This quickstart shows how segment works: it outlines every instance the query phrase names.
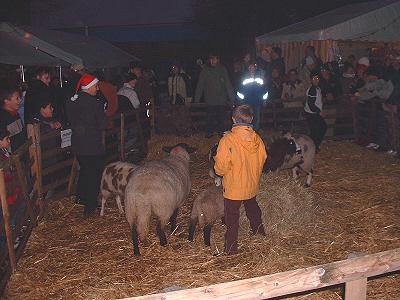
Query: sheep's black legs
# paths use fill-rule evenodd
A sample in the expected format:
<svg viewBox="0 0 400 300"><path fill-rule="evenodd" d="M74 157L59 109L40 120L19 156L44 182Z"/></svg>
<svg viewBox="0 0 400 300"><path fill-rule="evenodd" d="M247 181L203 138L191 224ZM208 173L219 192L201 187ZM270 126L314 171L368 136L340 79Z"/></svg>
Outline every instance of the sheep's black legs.
<svg viewBox="0 0 400 300"><path fill-rule="evenodd" d="M194 236L197 222L197 219L193 220L191 220L189 228L189 234L188 239L189 241L193 241L194 240Z"/></svg>
<svg viewBox="0 0 400 300"><path fill-rule="evenodd" d="M171 231L172 234L176 228L177 224L177 219L178 209L176 209L170 218Z"/></svg>
<svg viewBox="0 0 400 300"><path fill-rule="evenodd" d="M158 222L157 225L157 233L159 237L160 243L161 246L165 246L167 243L166 234L165 236L164 227L163 229L160 222Z"/></svg>
<svg viewBox="0 0 400 300"><path fill-rule="evenodd" d="M137 231L135 226L133 225L131 230L132 240L134 251L134 255L139 256L140 256L139 245L139 241Z"/></svg>
<svg viewBox="0 0 400 300"><path fill-rule="evenodd" d="M211 245L210 240L212 225L205 225L203 229L204 242L206 246L210 246Z"/></svg>

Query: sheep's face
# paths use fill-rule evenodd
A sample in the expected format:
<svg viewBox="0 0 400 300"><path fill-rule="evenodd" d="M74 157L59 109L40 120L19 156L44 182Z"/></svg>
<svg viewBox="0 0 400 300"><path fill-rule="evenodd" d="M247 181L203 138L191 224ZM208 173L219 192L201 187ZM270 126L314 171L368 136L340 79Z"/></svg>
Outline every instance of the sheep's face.
<svg viewBox="0 0 400 300"><path fill-rule="evenodd" d="M268 156L267 161L264 167L264 172L271 171L275 171L282 167L282 165L292 157L296 152L296 142L292 139L285 138L281 138L274 141L268 148Z"/></svg>
<svg viewBox="0 0 400 300"><path fill-rule="evenodd" d="M172 156L176 156L184 158L185 160L189 160L190 158L189 153L192 153L196 151L197 149L188 145L184 143L180 143L173 146L165 146L161 149L164 149L162 150L168 153Z"/></svg>

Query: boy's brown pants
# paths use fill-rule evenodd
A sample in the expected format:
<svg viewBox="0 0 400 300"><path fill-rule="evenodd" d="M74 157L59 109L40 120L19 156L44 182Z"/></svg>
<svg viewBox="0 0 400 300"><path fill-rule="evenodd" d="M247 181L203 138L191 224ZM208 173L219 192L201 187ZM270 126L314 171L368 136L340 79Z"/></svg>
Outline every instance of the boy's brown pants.
<svg viewBox="0 0 400 300"><path fill-rule="evenodd" d="M244 204L246 215L250 222L250 224L253 234L258 234L265 235L265 232L261 217L261 210L256 200L256 197L250 198L252 199L242 201L238 200L231 200L225 198L224 203L224 217L227 228L225 235L225 253L229 255L235 254L237 253L238 243L237 244L239 226L240 208L242 203Z"/></svg>

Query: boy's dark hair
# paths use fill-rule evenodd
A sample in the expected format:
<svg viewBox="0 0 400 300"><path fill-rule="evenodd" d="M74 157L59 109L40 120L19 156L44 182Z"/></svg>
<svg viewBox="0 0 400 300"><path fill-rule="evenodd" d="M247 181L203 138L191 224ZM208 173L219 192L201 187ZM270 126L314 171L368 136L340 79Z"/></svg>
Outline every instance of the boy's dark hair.
<svg viewBox="0 0 400 300"><path fill-rule="evenodd" d="M0 108L2 108L4 106L5 102L6 99L10 99L13 93L18 92L19 94L20 90L17 86L7 86L0 89Z"/></svg>
<svg viewBox="0 0 400 300"><path fill-rule="evenodd" d="M316 69L312 70L314 71L311 71L310 75L310 79L314 78L312 77L320 76L320 72Z"/></svg>
<svg viewBox="0 0 400 300"><path fill-rule="evenodd" d="M282 49L279 47L273 47L272 50L274 52L280 57L282 56Z"/></svg>
<svg viewBox="0 0 400 300"><path fill-rule="evenodd" d="M242 104L244 105L237 106L234 110L232 116L235 121L239 123L251 123L253 119L253 114L254 116L253 110L250 105L246 104Z"/></svg>
<svg viewBox="0 0 400 300"><path fill-rule="evenodd" d="M123 82L127 83L134 80L138 80L138 77L134 74L130 73L125 76L125 81Z"/></svg>
<svg viewBox="0 0 400 300"><path fill-rule="evenodd" d="M38 102L37 100L35 107L36 107L39 112L41 110L39 109L46 108L49 104L53 105L53 103L50 99L46 99L46 97L43 97L45 98L39 100Z"/></svg>
<svg viewBox="0 0 400 300"><path fill-rule="evenodd" d="M40 76L39 77L44 75L45 74L50 74L50 69L46 67L38 67L35 71L34 76L36 77Z"/></svg>

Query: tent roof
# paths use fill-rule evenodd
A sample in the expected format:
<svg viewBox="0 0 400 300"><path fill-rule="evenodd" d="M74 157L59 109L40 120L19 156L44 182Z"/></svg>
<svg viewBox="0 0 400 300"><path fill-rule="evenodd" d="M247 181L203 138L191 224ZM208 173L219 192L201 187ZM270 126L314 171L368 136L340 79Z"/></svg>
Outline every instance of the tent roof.
<svg viewBox="0 0 400 300"><path fill-rule="evenodd" d="M275 43L314 40L357 40L380 41L388 42L400 40L400 0L380 0L348 5L332 10L322 14L257 37L257 42L262 43Z"/></svg>
<svg viewBox="0 0 400 300"><path fill-rule="evenodd" d="M29 66L36 65L44 65L51 66L66 65L67 63L57 58L51 56L43 52L29 44L25 38L18 35L13 31L13 27L5 23L0 23L0 63L6 64L17 65L25 65Z"/></svg>
<svg viewBox="0 0 400 300"><path fill-rule="evenodd" d="M114 46L111 44L97 38L51 30L29 27L24 27L19 29L20 33L26 35L27 32L30 37L31 44L54 56L58 57L72 64L75 63L83 63L86 67L93 68L104 68L126 66L133 61L139 61L139 59Z"/></svg>

